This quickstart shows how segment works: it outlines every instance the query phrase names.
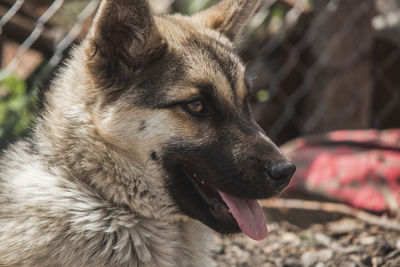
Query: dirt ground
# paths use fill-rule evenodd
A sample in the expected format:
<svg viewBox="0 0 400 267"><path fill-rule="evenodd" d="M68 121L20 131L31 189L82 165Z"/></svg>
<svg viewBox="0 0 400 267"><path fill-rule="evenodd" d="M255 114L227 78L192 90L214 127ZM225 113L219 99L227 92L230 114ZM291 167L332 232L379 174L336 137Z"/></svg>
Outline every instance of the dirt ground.
<svg viewBox="0 0 400 267"><path fill-rule="evenodd" d="M377 226L369 225L357 219L329 214L302 211L294 215L289 213L286 221L285 215L267 211L267 215L269 235L266 239L258 242L250 239L243 234L231 236L216 236L219 249L215 257L218 266L223 267L238 266L242 267L281 266L314 266L318 267L333 266L349 267L364 266L400 266L400 232L386 229Z"/></svg>

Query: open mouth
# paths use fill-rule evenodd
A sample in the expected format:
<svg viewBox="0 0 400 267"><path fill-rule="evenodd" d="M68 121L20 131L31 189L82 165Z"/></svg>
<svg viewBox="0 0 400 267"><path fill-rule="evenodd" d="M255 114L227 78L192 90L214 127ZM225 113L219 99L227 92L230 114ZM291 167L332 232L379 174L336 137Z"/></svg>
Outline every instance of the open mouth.
<svg viewBox="0 0 400 267"><path fill-rule="evenodd" d="M185 165L182 169L182 172L187 179L191 181L191 182L202 199L207 205L210 212L215 219L222 222L228 222L237 224L238 226L246 235L255 240L261 240L265 238L268 232L263 211L256 199L242 199L227 194L212 186L196 173L192 171Z"/></svg>

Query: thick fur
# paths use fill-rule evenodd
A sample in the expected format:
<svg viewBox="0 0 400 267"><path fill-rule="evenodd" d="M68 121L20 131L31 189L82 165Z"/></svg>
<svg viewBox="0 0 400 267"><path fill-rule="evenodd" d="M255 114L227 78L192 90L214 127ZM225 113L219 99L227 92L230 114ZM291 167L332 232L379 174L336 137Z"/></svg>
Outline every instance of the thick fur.
<svg viewBox="0 0 400 267"><path fill-rule="evenodd" d="M1 157L0 180L0 266L214 266L210 256L213 249L210 230L205 224L221 232L225 228L198 211L204 203L186 199L185 190L194 190L188 181L174 176L175 167L187 162L205 176L213 186L239 197L267 197L276 194L287 184L288 180L278 186L268 178L258 179L261 172L265 175L267 166L289 161L265 135L252 119L246 102L247 90L243 65L234 51L233 43L242 27L257 9L260 0L227 0L192 17L180 16L152 16L145 0L103 0L88 37L76 48L46 95L44 109L34 128L32 136L10 146ZM202 118L190 115L182 107L202 90L211 95L216 109L213 117ZM237 231L237 225L228 232ZM229 187L224 184L231 180ZM259 165L264 167L257 172Z"/></svg>

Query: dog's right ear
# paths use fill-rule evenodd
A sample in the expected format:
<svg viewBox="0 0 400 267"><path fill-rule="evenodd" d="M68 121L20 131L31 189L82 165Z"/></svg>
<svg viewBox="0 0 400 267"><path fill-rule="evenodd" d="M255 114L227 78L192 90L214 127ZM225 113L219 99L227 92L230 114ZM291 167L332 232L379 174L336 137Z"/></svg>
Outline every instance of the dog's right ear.
<svg viewBox="0 0 400 267"><path fill-rule="evenodd" d="M115 83L115 78L124 77L129 73L159 57L166 50L166 43L160 34L156 26L147 0L103 0L96 15L88 36L88 46L86 52L88 56L88 67L90 72L96 75L100 74L107 75L103 78L112 79Z"/></svg>

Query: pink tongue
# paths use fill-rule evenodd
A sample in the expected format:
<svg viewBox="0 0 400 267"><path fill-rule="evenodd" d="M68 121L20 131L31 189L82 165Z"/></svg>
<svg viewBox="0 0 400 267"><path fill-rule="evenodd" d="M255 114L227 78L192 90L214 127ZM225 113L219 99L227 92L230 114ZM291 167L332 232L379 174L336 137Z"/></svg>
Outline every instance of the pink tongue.
<svg viewBox="0 0 400 267"><path fill-rule="evenodd" d="M268 232L263 211L259 204L258 204L257 200L243 199L237 198L226 194L220 191L218 191L221 197L226 204L229 208L229 210L237 222L240 228L246 235L255 240L261 240L266 237Z"/></svg>

